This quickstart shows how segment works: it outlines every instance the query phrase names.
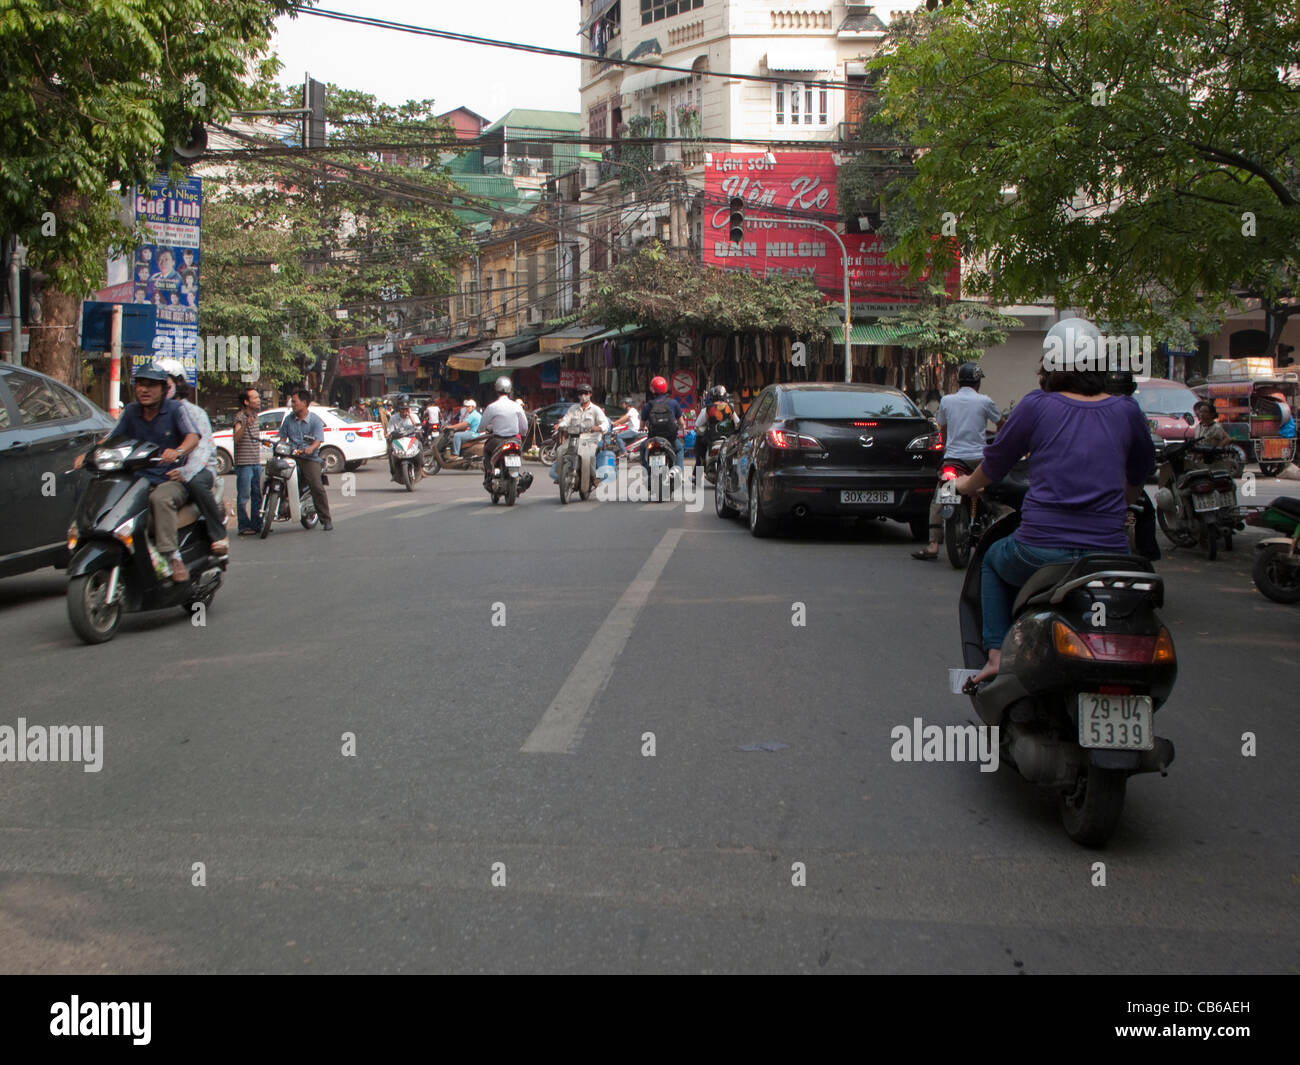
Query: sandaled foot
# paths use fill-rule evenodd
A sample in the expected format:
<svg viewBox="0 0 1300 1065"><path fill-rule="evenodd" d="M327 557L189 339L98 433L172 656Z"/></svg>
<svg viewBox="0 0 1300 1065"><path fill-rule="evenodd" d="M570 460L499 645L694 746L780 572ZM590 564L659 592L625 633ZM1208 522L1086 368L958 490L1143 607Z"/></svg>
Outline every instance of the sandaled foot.
<svg viewBox="0 0 1300 1065"><path fill-rule="evenodd" d="M931 561L935 560L940 556L937 550L933 552L922 550L912 552L911 557L918 560L922 560Z"/></svg>

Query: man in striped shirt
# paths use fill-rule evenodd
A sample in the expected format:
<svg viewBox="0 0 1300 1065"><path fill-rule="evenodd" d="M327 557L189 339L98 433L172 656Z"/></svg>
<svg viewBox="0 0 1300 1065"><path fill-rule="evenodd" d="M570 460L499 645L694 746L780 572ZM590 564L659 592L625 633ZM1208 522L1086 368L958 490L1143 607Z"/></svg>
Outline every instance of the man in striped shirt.
<svg viewBox="0 0 1300 1065"><path fill-rule="evenodd" d="M260 483L261 463L261 449L258 431L260 404L260 394L256 388L248 387L241 396L241 409L236 418L233 432L234 448L234 460L237 482L238 535L254 535L261 531L261 487Z"/></svg>

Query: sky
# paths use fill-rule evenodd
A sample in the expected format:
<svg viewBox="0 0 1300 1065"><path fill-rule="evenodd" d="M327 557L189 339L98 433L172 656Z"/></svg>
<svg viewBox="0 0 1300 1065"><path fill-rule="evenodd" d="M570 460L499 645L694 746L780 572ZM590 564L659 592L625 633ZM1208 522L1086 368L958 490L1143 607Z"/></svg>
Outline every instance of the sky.
<svg viewBox="0 0 1300 1065"><path fill-rule="evenodd" d="M493 121L514 107L578 112L579 108L579 62L575 60L465 44L384 29L363 27L302 13L296 19L280 18L273 46L284 65L282 81L301 86L305 71L316 79L371 93L388 104L433 97L439 114L463 105ZM579 0L322 0L320 8L457 32L579 51ZM890 10L912 10L920 0L895 0L875 6L886 20Z"/></svg>
<svg viewBox="0 0 1300 1065"><path fill-rule="evenodd" d="M440 113L463 105L493 121L515 107L578 112L579 108L579 62L574 60L471 45L384 29L363 27L302 13L296 19L280 18L273 47L284 65L281 80L301 86L305 71L317 79L367 92L392 105L411 99L433 98ZM578 51L580 10L577 0L369 0L320 0L320 8L422 26Z"/></svg>

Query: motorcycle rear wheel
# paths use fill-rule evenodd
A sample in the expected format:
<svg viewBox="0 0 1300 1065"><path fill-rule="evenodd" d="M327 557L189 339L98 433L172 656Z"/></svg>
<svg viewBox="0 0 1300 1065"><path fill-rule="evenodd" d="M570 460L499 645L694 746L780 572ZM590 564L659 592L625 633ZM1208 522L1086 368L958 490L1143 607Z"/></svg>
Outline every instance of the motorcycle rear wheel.
<svg viewBox="0 0 1300 1065"><path fill-rule="evenodd" d="M1292 604L1300 602L1300 558L1290 554L1286 548L1279 545L1274 545L1257 552L1252 569L1252 578L1259 591L1267 598L1275 602Z"/></svg>
<svg viewBox="0 0 1300 1065"><path fill-rule="evenodd" d="M435 446L429 446L424 450L423 457L423 467L425 475L434 475L438 473L442 467L441 459Z"/></svg>
<svg viewBox="0 0 1300 1065"><path fill-rule="evenodd" d="M964 499L954 507L953 515L945 522L944 537L947 556L953 568L964 570L969 562L971 551L970 520L970 502Z"/></svg>
<svg viewBox="0 0 1300 1065"><path fill-rule="evenodd" d="M1082 775L1073 794L1061 793L1059 803L1061 819L1067 835L1075 842L1087 847L1101 847L1111 838L1118 824L1124 805L1127 777L1123 770L1103 769L1089 765L1086 775Z"/></svg>
<svg viewBox="0 0 1300 1065"><path fill-rule="evenodd" d="M69 583L67 595L67 606L70 623L75 633L87 644L99 644L111 640L115 634L121 619L122 609L120 601L111 605L104 602L112 570L98 570L92 573L73 578Z"/></svg>
<svg viewBox="0 0 1300 1065"><path fill-rule="evenodd" d="M516 478L507 476L505 488L505 501L508 506L514 506L517 500L518 482Z"/></svg>

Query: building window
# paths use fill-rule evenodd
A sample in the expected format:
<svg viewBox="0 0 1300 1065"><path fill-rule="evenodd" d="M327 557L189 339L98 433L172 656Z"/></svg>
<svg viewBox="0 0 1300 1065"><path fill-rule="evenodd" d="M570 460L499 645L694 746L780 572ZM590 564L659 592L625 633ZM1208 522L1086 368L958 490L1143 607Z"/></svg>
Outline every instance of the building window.
<svg viewBox="0 0 1300 1065"><path fill-rule="evenodd" d="M487 272L484 279L483 303L484 313L491 316L493 310L493 281L491 273Z"/></svg>
<svg viewBox="0 0 1300 1065"><path fill-rule="evenodd" d="M607 137L607 119L608 107L607 103L602 103L589 109L588 119L589 137L591 138L589 146L596 148L603 147L602 143Z"/></svg>
<svg viewBox="0 0 1300 1065"><path fill-rule="evenodd" d="M611 50L610 45L613 39L619 35L621 16L620 12L621 4L615 3L592 24L589 31L589 36L591 47L591 55L603 57Z"/></svg>
<svg viewBox="0 0 1300 1065"><path fill-rule="evenodd" d="M703 0L641 0L641 14L642 24L646 25L694 9L703 7Z"/></svg>
<svg viewBox="0 0 1300 1065"><path fill-rule="evenodd" d="M799 83L779 82L773 86L773 104L774 126L800 126L825 128L829 126L829 90Z"/></svg>

